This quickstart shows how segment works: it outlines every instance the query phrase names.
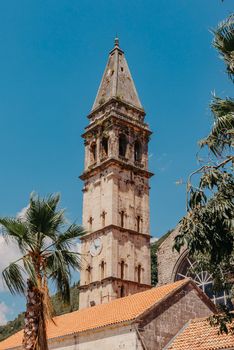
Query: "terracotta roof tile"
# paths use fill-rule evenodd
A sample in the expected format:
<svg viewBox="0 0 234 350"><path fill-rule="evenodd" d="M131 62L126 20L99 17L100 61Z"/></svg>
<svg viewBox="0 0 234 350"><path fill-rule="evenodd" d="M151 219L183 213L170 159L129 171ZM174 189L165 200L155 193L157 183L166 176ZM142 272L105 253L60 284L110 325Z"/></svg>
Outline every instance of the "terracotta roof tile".
<svg viewBox="0 0 234 350"><path fill-rule="evenodd" d="M201 319L197 319L193 320L185 327L183 331L176 336L174 340L166 349L169 350L213 350L230 349L234 349L234 335L228 334L229 335L223 334L218 334L218 329L215 327L211 327L206 317Z"/></svg>
<svg viewBox="0 0 234 350"><path fill-rule="evenodd" d="M188 283L188 278L174 283L155 288L112 301L110 303L98 305L90 308L80 310L62 315L54 318L56 326L51 323L48 324L47 334L49 338L53 338L81 332L110 325L133 320L155 304L161 301L182 286ZM6 350L20 345L21 343L23 331L21 331L1 342L0 343L0 350Z"/></svg>

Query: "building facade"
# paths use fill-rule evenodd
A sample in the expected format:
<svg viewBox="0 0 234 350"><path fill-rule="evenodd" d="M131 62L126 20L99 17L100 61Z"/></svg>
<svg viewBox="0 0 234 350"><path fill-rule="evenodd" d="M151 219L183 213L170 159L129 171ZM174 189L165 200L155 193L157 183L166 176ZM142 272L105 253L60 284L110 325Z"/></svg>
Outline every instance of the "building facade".
<svg viewBox="0 0 234 350"><path fill-rule="evenodd" d="M85 148L85 159L84 172L80 177L83 181L83 225L88 232L82 239L81 247L82 261L82 267L80 279L80 308L87 307L110 301L114 299L145 290L151 287L150 256L149 211L149 179L152 175L148 170L148 143L151 132L144 120L145 114L139 98L123 52L120 48L116 38L114 49L110 52L109 57L93 107L88 117L89 123L83 135Z"/></svg>
<svg viewBox="0 0 234 350"><path fill-rule="evenodd" d="M226 290L222 290L217 292L216 293L213 287L213 277L208 271L204 271L196 268L196 262L189 254L189 252L185 244L181 249L180 252L176 251L173 247L175 238L179 233L179 229L178 227L174 230L166 237L158 248L157 255L158 277L158 286L170 283L186 278L192 278L197 285L216 305L218 304L231 305L230 291Z"/></svg>

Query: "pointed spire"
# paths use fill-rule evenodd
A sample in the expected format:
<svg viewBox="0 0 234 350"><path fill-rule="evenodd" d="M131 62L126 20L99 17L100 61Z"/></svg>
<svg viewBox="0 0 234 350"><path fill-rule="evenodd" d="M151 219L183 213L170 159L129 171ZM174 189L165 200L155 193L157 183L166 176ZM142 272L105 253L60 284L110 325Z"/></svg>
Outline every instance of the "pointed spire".
<svg viewBox="0 0 234 350"><path fill-rule="evenodd" d="M92 108L92 111L100 106L105 103L112 98L115 98L131 105L135 107L144 110L139 99L127 62L125 58L124 53L119 46L119 40L117 36L114 41L114 47L110 53L109 57L96 98Z"/></svg>

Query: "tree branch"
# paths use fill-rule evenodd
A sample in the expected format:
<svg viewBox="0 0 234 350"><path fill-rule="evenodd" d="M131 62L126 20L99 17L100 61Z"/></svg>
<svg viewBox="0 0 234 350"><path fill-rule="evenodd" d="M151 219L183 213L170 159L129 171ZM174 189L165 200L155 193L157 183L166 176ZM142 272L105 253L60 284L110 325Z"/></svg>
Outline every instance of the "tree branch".
<svg viewBox="0 0 234 350"><path fill-rule="evenodd" d="M219 169L219 168L224 166L228 163L230 162L234 163L234 156L228 156L227 158L220 163L216 165L204 165L202 166L198 169L192 172L188 177L186 189L186 209L187 213L189 211L188 202L188 195L190 190L192 186L192 182L191 180L193 176L203 171L203 170L214 169Z"/></svg>

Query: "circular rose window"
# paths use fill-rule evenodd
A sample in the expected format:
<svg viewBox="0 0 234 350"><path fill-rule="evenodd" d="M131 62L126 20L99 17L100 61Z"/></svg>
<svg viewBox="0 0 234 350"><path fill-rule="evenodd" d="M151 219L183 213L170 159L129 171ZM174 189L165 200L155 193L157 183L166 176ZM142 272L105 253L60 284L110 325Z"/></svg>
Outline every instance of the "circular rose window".
<svg viewBox="0 0 234 350"><path fill-rule="evenodd" d="M206 293L209 298L216 304L223 304L227 305L227 304L230 300L229 294L228 291L222 290L218 292L214 291L213 288L213 279L211 274L206 271L197 271L196 266L196 262L188 256L185 256L183 260L181 262L177 270L175 275L175 279L176 281L185 278L189 277L193 279L193 280L204 293Z"/></svg>

